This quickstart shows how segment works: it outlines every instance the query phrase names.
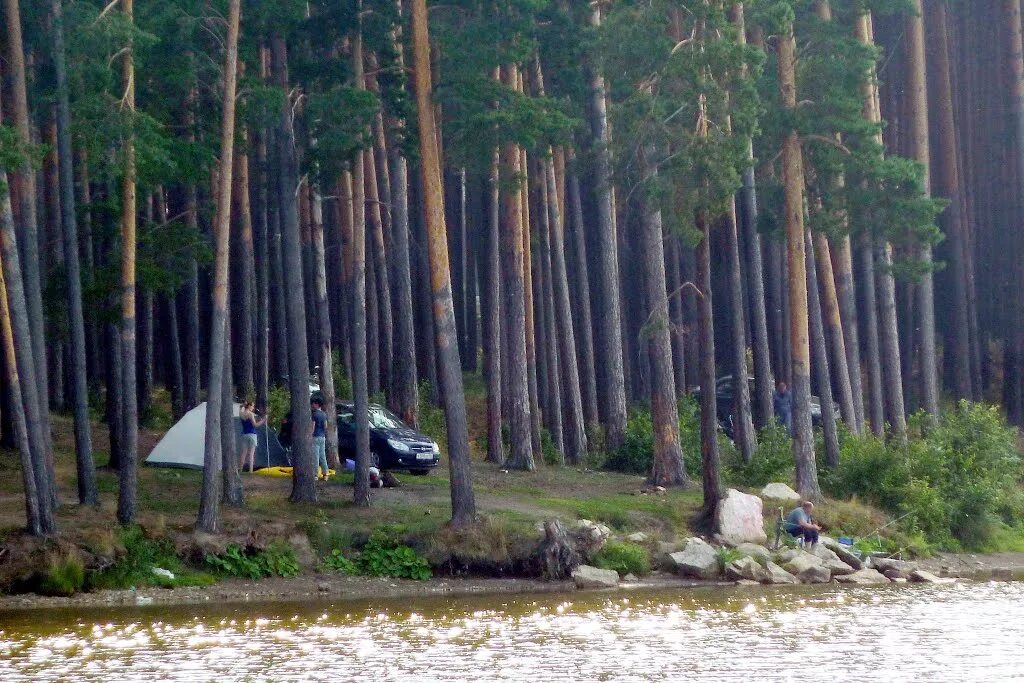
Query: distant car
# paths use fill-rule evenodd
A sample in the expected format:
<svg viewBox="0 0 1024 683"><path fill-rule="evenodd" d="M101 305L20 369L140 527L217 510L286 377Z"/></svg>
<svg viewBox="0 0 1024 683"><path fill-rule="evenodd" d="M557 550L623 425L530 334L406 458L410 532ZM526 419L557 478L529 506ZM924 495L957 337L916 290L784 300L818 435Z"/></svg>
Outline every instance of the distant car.
<svg viewBox="0 0 1024 683"><path fill-rule="evenodd" d="M728 437L732 440L734 431L733 406L734 397L733 380L733 375L725 375L716 379L715 385L716 389L717 415L719 426ZM819 397L812 395L810 399L810 409L813 427L820 427L822 422L822 411ZM752 396L755 378L749 375L748 382ZM700 387L695 387L690 392L699 400L700 395ZM835 417L839 418L838 410Z"/></svg>
<svg viewBox="0 0 1024 683"><path fill-rule="evenodd" d="M438 444L427 436L411 428L395 415L380 405L370 404L369 409L370 435L370 447L374 466L382 470L404 470L416 475L424 475L439 464L440 452ZM337 419L339 446L339 454L341 458L355 459L355 422L354 407L352 403L342 402L337 404Z"/></svg>

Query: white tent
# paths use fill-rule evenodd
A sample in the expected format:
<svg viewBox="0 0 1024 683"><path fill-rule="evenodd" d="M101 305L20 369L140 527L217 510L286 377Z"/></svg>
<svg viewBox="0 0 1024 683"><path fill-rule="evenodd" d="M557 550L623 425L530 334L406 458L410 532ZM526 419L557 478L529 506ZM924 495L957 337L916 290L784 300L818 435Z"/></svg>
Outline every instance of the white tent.
<svg viewBox="0 0 1024 683"><path fill-rule="evenodd" d="M145 460L146 464L154 466L202 469L204 465L205 437L205 427L207 404L203 402L188 412L172 427L156 445ZM269 466L286 465L288 461L275 432L265 425L257 428L258 442L255 463L257 468ZM236 419L240 411L240 405L233 402L232 413Z"/></svg>

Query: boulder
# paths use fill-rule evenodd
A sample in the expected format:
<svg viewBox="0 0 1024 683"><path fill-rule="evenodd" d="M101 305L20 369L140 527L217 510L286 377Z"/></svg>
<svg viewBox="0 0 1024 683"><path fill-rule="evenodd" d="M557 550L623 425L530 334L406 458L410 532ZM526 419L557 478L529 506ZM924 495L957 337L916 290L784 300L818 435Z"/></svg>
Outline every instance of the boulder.
<svg viewBox="0 0 1024 683"><path fill-rule="evenodd" d="M778 584L793 584L797 583L797 579L778 565L772 562L768 562L766 566L766 570L768 574L768 579L765 583Z"/></svg>
<svg viewBox="0 0 1024 683"><path fill-rule="evenodd" d="M784 483L779 483L770 483L764 486L760 493L762 498L767 499L797 503L801 501L801 496L789 486Z"/></svg>
<svg viewBox="0 0 1024 683"><path fill-rule="evenodd" d="M894 568L887 568L882 574L891 581L896 581L901 580L905 582L909 579L909 574L901 570Z"/></svg>
<svg viewBox="0 0 1024 683"><path fill-rule="evenodd" d="M784 564L784 569L802 583L827 583L831 578L831 572L824 564L821 558L806 552L800 552Z"/></svg>
<svg viewBox="0 0 1024 683"><path fill-rule="evenodd" d="M865 585L885 583L891 582L886 576L873 569L865 568L852 573L835 577L838 583Z"/></svg>
<svg viewBox="0 0 1024 683"><path fill-rule="evenodd" d="M816 556L804 551L793 551L792 554L788 553L781 554L779 559L784 569L790 573L796 575L810 567L818 567L822 566L822 560Z"/></svg>
<svg viewBox="0 0 1024 683"><path fill-rule="evenodd" d="M793 548L784 548L775 555L777 563L784 566L791 560L803 552L801 550Z"/></svg>
<svg viewBox="0 0 1024 683"><path fill-rule="evenodd" d="M740 543L735 549L745 556L767 561L772 556L769 550L763 546L752 543Z"/></svg>
<svg viewBox="0 0 1024 683"><path fill-rule="evenodd" d="M720 570L718 554L715 548L700 538L695 537L688 539L682 551L673 553L669 556L672 566L677 573L690 577L705 580L717 579Z"/></svg>
<svg viewBox="0 0 1024 683"><path fill-rule="evenodd" d="M587 565L581 565L572 572L572 578L577 588L583 589L588 588L613 588L617 586L619 582L619 577L617 572L613 570L607 570Z"/></svg>
<svg viewBox="0 0 1024 683"><path fill-rule="evenodd" d="M809 584L815 584L828 583L831 578L829 570L823 566L813 566L798 574L796 578L802 583Z"/></svg>
<svg viewBox="0 0 1024 683"><path fill-rule="evenodd" d="M942 584L956 583L954 578L945 578L939 577L929 572L920 569L911 570L909 577L910 581L919 583Z"/></svg>
<svg viewBox="0 0 1024 683"><path fill-rule="evenodd" d="M627 536L626 540L633 543L642 544L646 543L649 539L648 535L643 532L636 532Z"/></svg>
<svg viewBox="0 0 1024 683"><path fill-rule="evenodd" d="M756 496L746 494L734 489L728 489L718 505L715 515L715 526L719 535L727 544L736 545L747 542L758 544L764 544L767 540L767 535L764 530L763 511L763 504L761 499Z"/></svg>
<svg viewBox="0 0 1024 683"><path fill-rule="evenodd" d="M883 573L889 569L895 569L908 574L917 569L917 564L892 558L875 557L871 557L866 565Z"/></svg>
<svg viewBox="0 0 1024 683"><path fill-rule="evenodd" d="M627 573L622 579L622 583L639 583L639 578L635 575L631 573Z"/></svg>
<svg viewBox="0 0 1024 683"><path fill-rule="evenodd" d="M751 557L743 557L729 563L724 570L727 577L733 580L739 580L743 579L761 582L768 582L771 577L767 569Z"/></svg>
<svg viewBox="0 0 1024 683"><path fill-rule="evenodd" d="M861 559L850 550L850 548L831 539L821 541L821 545L832 551L842 561L854 568L858 570L863 567L863 563Z"/></svg>
<svg viewBox="0 0 1024 683"><path fill-rule="evenodd" d="M584 519L580 519L576 524L573 534L577 551L585 558L590 558L602 549L612 535L609 527L603 524Z"/></svg>
<svg viewBox="0 0 1024 683"><path fill-rule="evenodd" d="M811 553L822 561L822 565L828 569L833 576L852 574L856 569L840 559L836 553L820 544L816 544L812 549Z"/></svg>

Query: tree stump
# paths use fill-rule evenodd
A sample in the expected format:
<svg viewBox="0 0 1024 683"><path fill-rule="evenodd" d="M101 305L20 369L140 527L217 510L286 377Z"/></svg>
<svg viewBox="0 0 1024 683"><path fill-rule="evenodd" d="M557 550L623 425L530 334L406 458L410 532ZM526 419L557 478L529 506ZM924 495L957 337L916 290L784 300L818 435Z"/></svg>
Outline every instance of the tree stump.
<svg viewBox="0 0 1024 683"><path fill-rule="evenodd" d="M567 578L571 575L573 570L581 564L581 559L576 547L575 541L558 520L551 520L543 522L545 537L539 549L538 555L540 562L542 575L548 580L558 580Z"/></svg>

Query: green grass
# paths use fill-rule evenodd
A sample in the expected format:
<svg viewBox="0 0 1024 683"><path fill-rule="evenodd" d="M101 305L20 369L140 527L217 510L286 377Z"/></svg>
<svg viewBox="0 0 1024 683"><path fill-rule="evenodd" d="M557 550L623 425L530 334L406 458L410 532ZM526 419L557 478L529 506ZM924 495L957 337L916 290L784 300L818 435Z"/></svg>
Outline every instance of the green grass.
<svg viewBox="0 0 1024 683"><path fill-rule="evenodd" d="M632 495L618 494L599 496L587 499L575 499L551 497L541 497L536 502L541 505L573 513L580 519L588 519L605 523L619 530L644 529L650 528L652 520L664 524L676 530L686 529L690 518L700 504L700 494L692 491L671 491L661 495Z"/></svg>

